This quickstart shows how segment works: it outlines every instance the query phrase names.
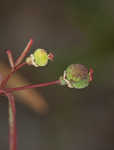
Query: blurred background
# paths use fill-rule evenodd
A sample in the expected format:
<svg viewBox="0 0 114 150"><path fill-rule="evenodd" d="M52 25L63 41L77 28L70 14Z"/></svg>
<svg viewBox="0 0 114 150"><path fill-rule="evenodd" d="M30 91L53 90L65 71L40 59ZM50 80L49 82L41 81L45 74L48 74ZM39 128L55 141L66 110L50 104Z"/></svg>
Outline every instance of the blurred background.
<svg viewBox="0 0 114 150"><path fill-rule="evenodd" d="M9 0L1 0L0 3L0 64L0 72L8 73L8 60L4 50L11 49L16 59L24 49L29 39L32 37L34 41L31 52L37 48L44 48L54 53L55 57L54 61L49 63L45 68L24 67L17 73L8 86L13 87L28 83L40 83L50 81L57 80L59 76L63 74L64 69L70 64L75 63L83 64L89 68L92 67L94 70L94 80L89 87L81 90L73 89L56 85L42 88L38 88L34 91L27 90L29 93L20 92L15 95L17 114L16 114L18 137L18 150L70 150L114 150L114 0L72 0L68 1L62 0L32 0L28 1L24 0L23 1ZM0 150L8 150L8 107L7 98L3 97L0 97Z"/></svg>

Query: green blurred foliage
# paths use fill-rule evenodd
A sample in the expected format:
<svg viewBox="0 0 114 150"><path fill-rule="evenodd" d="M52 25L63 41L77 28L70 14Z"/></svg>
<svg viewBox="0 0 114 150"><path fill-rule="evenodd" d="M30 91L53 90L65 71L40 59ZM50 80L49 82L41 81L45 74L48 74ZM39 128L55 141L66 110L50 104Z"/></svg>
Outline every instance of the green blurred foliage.
<svg viewBox="0 0 114 150"><path fill-rule="evenodd" d="M113 59L114 55L114 18L113 7L110 6L113 5L113 1L95 0L89 0L85 1L81 0L72 0L66 2L66 7L65 11L67 15L67 19L74 27L75 28L79 28L81 32L84 32L87 38L87 46L84 51L87 53L83 53L80 58L80 61L83 63L91 64L95 70L98 81L103 80L102 85L104 81L105 82L111 84L109 83L113 82L106 79L110 77L109 76L111 73L110 79L112 79L113 70L112 68L114 61ZM107 72L111 71L110 74ZM108 69L109 71L106 70ZM102 80L101 78L102 75Z"/></svg>

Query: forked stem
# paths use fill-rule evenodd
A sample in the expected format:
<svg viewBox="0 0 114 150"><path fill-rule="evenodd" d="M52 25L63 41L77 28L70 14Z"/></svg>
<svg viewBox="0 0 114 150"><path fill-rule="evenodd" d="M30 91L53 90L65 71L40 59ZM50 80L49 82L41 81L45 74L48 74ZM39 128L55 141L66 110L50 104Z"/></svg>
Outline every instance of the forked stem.
<svg viewBox="0 0 114 150"><path fill-rule="evenodd" d="M34 40L30 39L26 47L19 57L17 59L15 63L14 62L12 54L13 53L9 50L6 51L6 52L8 56L9 61L11 68L12 68L10 73L4 78L6 79L3 79L0 85L0 94L3 95L7 96L8 97L9 107L8 106L9 110L9 139L9 150L16 150L16 113L14 97L12 94L12 92L19 91L27 89L30 89L40 87L44 87L57 84L60 84L60 80L58 80L50 82L38 84L32 85L28 85L20 87L14 88L5 88L7 84L8 81L15 72L25 65L26 65L26 62L22 63L21 63L25 57L27 53L28 53L33 42L33 41ZM53 60L53 54L50 53L48 56L50 60Z"/></svg>
<svg viewBox="0 0 114 150"><path fill-rule="evenodd" d="M7 76L6 78L5 76L5 80L4 78L1 83L1 87L4 88L6 85L8 81L14 73L25 65L26 65L26 62L25 62L21 64L20 64L13 69L12 70Z"/></svg>

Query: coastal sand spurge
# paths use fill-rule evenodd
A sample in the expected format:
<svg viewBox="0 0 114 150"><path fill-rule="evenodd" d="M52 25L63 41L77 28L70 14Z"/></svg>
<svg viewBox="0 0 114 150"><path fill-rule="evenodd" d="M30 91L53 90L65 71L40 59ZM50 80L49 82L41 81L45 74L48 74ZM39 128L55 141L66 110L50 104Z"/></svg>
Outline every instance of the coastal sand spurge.
<svg viewBox="0 0 114 150"><path fill-rule="evenodd" d="M17 144L16 135L17 137L16 128L16 113L15 102L13 94L13 92L40 87L43 87L56 84L63 86L66 86L70 88L82 89L88 86L89 84L93 79L93 69L88 70L84 65L80 64L72 64L67 67L65 71L63 71L63 75L58 78L58 80L53 81L45 83L36 84L32 85L27 85L20 87L8 88L6 87L8 82L15 72L21 68L26 65L30 66L32 65L35 67L43 67L47 65L49 60L51 60L51 62L54 58L54 56L52 53L48 53L45 49L39 48L35 50L33 54L29 54L31 55L25 59L26 54L28 53L32 45L33 41L34 40L30 39L27 45L24 50L14 63L14 60L12 54L13 53L9 50L6 51L9 61L11 67L11 71L10 72L5 78L1 79L0 86L0 95L3 95L7 97L8 98L9 106L8 105L9 111L9 150L16 150Z"/></svg>

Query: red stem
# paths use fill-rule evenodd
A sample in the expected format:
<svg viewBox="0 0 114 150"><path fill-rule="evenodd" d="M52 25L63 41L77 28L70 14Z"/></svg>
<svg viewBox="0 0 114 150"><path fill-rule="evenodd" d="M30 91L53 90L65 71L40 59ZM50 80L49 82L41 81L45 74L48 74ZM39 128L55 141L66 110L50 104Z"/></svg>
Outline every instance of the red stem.
<svg viewBox="0 0 114 150"><path fill-rule="evenodd" d="M35 88L40 87L44 87L57 84L60 84L60 80L57 80L55 81L44 83L39 84L31 85L24 86L15 88L10 88L4 89L8 92L21 91L22 90Z"/></svg>
<svg viewBox="0 0 114 150"><path fill-rule="evenodd" d="M21 64L20 64L13 69L7 76L7 78L6 76L4 80L3 78L3 81L1 83L1 87L5 87L8 81L15 72L25 65L26 65L26 62L25 62Z"/></svg>
<svg viewBox="0 0 114 150"><path fill-rule="evenodd" d="M29 51L31 46L32 46L33 41L34 40L30 39L26 47L22 53L17 59L15 63L15 66L19 65L22 61L26 55Z"/></svg>
<svg viewBox="0 0 114 150"><path fill-rule="evenodd" d="M14 72L15 72L21 68L28 63L25 62L24 63L17 65Z"/></svg>
<svg viewBox="0 0 114 150"><path fill-rule="evenodd" d="M10 72L4 80L2 81L0 86L3 88L5 87L8 81L14 72Z"/></svg>
<svg viewBox="0 0 114 150"><path fill-rule="evenodd" d="M9 150L16 150L16 118L15 120L16 116L15 118L16 114L16 112L15 105L14 96L10 93L9 93L4 90L1 90L0 88L0 94L2 94L2 93L8 97L9 103L9 108L8 106L9 110Z"/></svg>
<svg viewBox="0 0 114 150"><path fill-rule="evenodd" d="M16 118L15 120L16 112L14 98L11 94L8 94L9 104L9 150L16 150Z"/></svg>
<svg viewBox="0 0 114 150"><path fill-rule="evenodd" d="M14 62L12 54L13 53L9 50L6 51L6 52L8 56L9 62L11 66L11 68L14 68Z"/></svg>

